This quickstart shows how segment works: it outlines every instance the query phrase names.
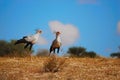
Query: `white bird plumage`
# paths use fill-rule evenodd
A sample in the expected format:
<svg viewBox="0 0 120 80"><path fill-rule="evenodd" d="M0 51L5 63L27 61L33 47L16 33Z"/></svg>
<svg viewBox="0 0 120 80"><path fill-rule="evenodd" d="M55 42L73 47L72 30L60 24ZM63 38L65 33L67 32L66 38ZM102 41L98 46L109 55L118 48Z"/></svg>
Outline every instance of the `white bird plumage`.
<svg viewBox="0 0 120 80"><path fill-rule="evenodd" d="M17 44L23 43L27 44L23 47L26 48L30 45L30 49L29 47L30 51L31 49L33 45L33 44L37 43L38 40L40 35L42 32L41 30L37 30L36 33L37 34L26 36L25 36L21 39L20 39L15 42L15 46Z"/></svg>
<svg viewBox="0 0 120 80"><path fill-rule="evenodd" d="M25 40L31 42L36 43L38 41L40 34L41 33L36 33L36 34L28 36L26 36Z"/></svg>

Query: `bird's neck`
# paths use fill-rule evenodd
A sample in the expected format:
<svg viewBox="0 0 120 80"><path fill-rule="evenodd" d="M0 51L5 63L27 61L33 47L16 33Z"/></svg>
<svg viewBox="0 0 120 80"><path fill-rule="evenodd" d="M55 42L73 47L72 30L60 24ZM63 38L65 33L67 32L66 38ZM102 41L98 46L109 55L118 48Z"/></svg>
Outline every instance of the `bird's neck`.
<svg viewBox="0 0 120 80"><path fill-rule="evenodd" d="M40 33L37 33L33 36L36 36L38 38L40 35Z"/></svg>
<svg viewBox="0 0 120 80"><path fill-rule="evenodd" d="M61 42L60 36L58 35L56 35L56 40L60 42Z"/></svg>
<svg viewBox="0 0 120 80"><path fill-rule="evenodd" d="M58 37L60 36L56 35L56 39L60 38Z"/></svg>
<svg viewBox="0 0 120 80"><path fill-rule="evenodd" d="M38 32L34 35L39 36L40 36L40 33Z"/></svg>
<svg viewBox="0 0 120 80"><path fill-rule="evenodd" d="M41 34L38 32L36 32L36 34Z"/></svg>

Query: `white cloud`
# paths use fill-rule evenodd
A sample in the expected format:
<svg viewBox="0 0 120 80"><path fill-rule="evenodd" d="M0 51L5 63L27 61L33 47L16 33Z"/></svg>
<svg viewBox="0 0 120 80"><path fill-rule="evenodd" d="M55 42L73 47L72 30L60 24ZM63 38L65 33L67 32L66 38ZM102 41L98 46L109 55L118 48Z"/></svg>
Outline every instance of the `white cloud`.
<svg viewBox="0 0 120 80"><path fill-rule="evenodd" d="M48 43L48 41L44 38L41 36L39 36L39 38L37 42L37 44L42 45L44 45Z"/></svg>
<svg viewBox="0 0 120 80"><path fill-rule="evenodd" d="M119 21L117 27L117 31L119 35L120 33L120 21Z"/></svg>
<svg viewBox="0 0 120 80"><path fill-rule="evenodd" d="M111 52L112 50L112 48L107 48L106 47L105 52Z"/></svg>
<svg viewBox="0 0 120 80"><path fill-rule="evenodd" d="M79 3L82 4L96 4L98 0L79 0Z"/></svg>
<svg viewBox="0 0 120 80"><path fill-rule="evenodd" d="M49 25L52 32L56 31L60 31L61 33L62 45L68 45L72 44L78 39L79 35L79 31L74 25L68 24L65 25L58 21L52 21L48 23L50 24Z"/></svg>

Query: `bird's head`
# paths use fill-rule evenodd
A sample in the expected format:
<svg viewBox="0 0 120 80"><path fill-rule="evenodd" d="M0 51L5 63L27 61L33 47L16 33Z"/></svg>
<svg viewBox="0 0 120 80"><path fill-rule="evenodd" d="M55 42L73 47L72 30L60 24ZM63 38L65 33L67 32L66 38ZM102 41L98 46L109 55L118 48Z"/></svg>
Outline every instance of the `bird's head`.
<svg viewBox="0 0 120 80"><path fill-rule="evenodd" d="M38 29L37 28L36 33L42 33L42 31Z"/></svg>
<svg viewBox="0 0 120 80"><path fill-rule="evenodd" d="M58 31L57 30L56 35L59 35L62 34Z"/></svg>

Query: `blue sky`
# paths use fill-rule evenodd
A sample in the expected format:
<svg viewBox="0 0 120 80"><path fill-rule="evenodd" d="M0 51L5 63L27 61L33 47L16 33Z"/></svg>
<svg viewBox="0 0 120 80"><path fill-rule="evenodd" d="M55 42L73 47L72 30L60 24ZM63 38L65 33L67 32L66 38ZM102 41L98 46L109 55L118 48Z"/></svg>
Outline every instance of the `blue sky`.
<svg viewBox="0 0 120 80"><path fill-rule="evenodd" d="M118 51L118 47L120 44L120 0L0 0L0 39L9 40L14 39L18 39L25 35L34 34L34 29L39 29L43 30L42 36L48 40L48 44L46 45L35 45L34 48L44 48L49 49L50 44L54 37L54 36L51 31L50 22L52 22L56 21L64 25L70 24L77 28L79 32L79 37L76 41L69 45L61 47L66 50L70 47L73 46L80 46L84 47L89 51L94 51L99 54L103 56L109 56L110 53ZM68 27L68 31L73 32L75 31L70 31Z"/></svg>

